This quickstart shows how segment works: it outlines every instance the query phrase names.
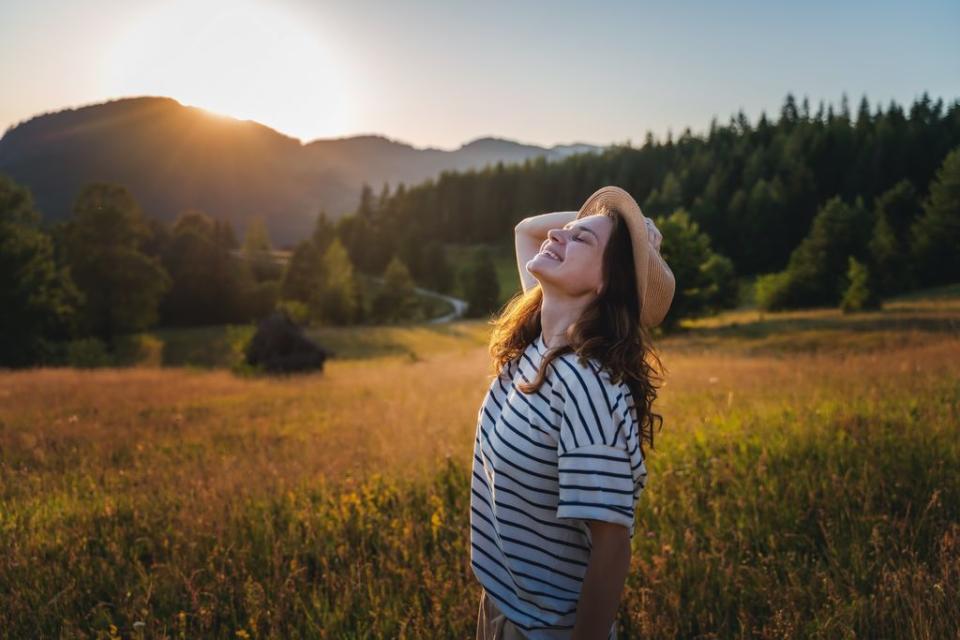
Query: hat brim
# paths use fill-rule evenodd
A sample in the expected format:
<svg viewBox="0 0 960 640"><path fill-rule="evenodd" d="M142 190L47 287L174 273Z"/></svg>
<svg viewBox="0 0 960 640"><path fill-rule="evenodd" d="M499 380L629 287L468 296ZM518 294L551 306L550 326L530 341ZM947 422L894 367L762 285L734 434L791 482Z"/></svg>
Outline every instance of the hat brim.
<svg viewBox="0 0 960 640"><path fill-rule="evenodd" d="M650 243L646 219L634 198L622 188L614 186L605 186L596 191L586 199L577 214L576 219L596 214L603 206L618 211L628 227L633 251L638 297L641 309L641 323L649 327L659 325L665 316L672 300L675 287L672 271L663 259ZM648 298L651 268L658 270L657 296L667 296L656 304L649 304L653 301Z"/></svg>

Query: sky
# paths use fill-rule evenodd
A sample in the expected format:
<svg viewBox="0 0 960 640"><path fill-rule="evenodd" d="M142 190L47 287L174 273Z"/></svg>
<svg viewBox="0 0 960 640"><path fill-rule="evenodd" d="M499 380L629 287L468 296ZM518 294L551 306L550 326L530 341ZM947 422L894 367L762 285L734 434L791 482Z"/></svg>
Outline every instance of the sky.
<svg viewBox="0 0 960 640"><path fill-rule="evenodd" d="M960 5L959 1L863 2L602 2L529 1L313 0L59 0L0 0L0 131L38 114L135 95L160 95L229 116L255 120L301 140L377 134L421 148L455 149L478 137L493 136L536 145L641 143L648 130L659 138L687 127L703 133L714 116L723 124L740 109L753 121L763 112L775 117L787 94L837 106L845 92L854 110L864 94L875 109L892 101L906 106L925 92L948 103L960 98Z"/></svg>

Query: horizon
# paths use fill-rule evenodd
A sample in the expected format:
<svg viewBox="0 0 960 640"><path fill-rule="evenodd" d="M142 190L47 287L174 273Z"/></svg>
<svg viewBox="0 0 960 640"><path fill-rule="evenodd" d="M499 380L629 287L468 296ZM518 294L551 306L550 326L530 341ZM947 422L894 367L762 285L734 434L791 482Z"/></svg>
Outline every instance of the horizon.
<svg viewBox="0 0 960 640"><path fill-rule="evenodd" d="M479 135L463 142L453 148L442 148L434 146L419 146L415 143L380 132L360 132L339 136L304 140L295 135L254 119L236 117L229 114L220 113L198 105L187 104L172 96L152 95L130 95L116 97L97 102L66 106L37 113L22 120L8 125L0 135L0 139L14 129L35 119L68 111L74 111L129 100L148 99L171 100L182 107L200 110L214 117L228 119L240 123L249 122L265 127L282 136L297 140L303 147L315 142L342 140L369 137L386 139L390 142L408 146L418 151L437 150L447 152L454 152L480 140L495 140L527 146L535 146L547 149L566 146L588 145L605 148L618 144L629 144L634 147L640 146L645 135L637 139L616 140L605 144L578 140L555 142L547 145L490 134ZM945 96L931 95L929 91L923 91L907 102L892 100L885 103L873 102L865 95L855 97L843 94L837 102L822 100L824 108L839 109L845 96L854 122L856 118L853 113L862 98L866 97L874 115L879 107L885 111L891 102L904 109L925 95L935 104L941 100L947 108L954 103L960 103L960 97L949 98ZM714 113L704 127L685 126L681 128L668 127L666 134L660 135L650 132L656 142L663 142L667 136L678 137L688 128L694 137L703 137L708 133L711 121L715 119L720 126L727 125L738 113L734 111L725 117ZM778 108L769 113L764 109L753 118L746 116L751 125L764 116L775 123L779 118ZM789 91L783 99L792 94L799 108L806 96L798 96ZM816 113L820 103L809 102L811 113Z"/></svg>
<svg viewBox="0 0 960 640"><path fill-rule="evenodd" d="M134 96L163 96L222 116L254 121L302 142L377 135L421 149L455 150L475 139L493 137L543 147L584 143L600 147L643 139L648 131L661 140L669 132L706 131L714 116L721 122L742 110L751 122L776 113L788 93L812 103L838 104L845 93L852 106L865 94L873 111L892 102L909 105L924 93L949 103L960 96L960 42L951 28L960 22L960 5L930 0L909 5L852 3L841 7L824 2L792 7L746 2L720 7L694 1L665 7L616 2L598 6L564 1L545 14L535 5L433 6L415 2L398 8L380 0L320 6L300 0L267 3L257 0L174 2L93 0L93 5L62 7L49 0L11 0L0 28L0 76L17 89L0 107L0 126L4 131L35 116Z"/></svg>

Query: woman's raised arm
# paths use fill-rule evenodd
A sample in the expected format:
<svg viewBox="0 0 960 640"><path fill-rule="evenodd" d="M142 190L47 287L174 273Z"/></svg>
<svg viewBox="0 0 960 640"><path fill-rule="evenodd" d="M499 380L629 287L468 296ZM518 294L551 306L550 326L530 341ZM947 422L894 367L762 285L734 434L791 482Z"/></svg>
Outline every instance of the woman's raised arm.
<svg viewBox="0 0 960 640"><path fill-rule="evenodd" d="M523 292L527 291L538 282L527 270L525 266L539 251L541 246L546 238L549 230L562 227L566 224L576 219L577 211L559 211L532 216L521 220L515 227L515 240L517 264Z"/></svg>

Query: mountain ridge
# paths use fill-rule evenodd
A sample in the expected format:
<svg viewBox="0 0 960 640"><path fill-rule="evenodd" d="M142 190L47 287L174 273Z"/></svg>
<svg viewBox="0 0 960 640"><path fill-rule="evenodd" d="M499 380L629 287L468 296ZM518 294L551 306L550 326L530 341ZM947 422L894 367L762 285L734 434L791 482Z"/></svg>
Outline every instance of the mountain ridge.
<svg viewBox="0 0 960 640"><path fill-rule="evenodd" d="M410 186L438 176L444 171L464 171L502 162L507 165L542 155L552 162L576 153L601 152L605 147L578 143L547 148L493 136L478 137L453 150L417 146L376 133L304 142L253 120L243 120L187 105L167 96L135 96L42 113L9 127L0 140L0 170L30 188L46 221L66 218L82 185L95 181L115 182L128 188L148 215L169 222L185 209L196 208L230 221L241 233L253 217L262 215L275 242L288 246L309 234L321 208L334 220L356 208L364 182L378 191L384 183L394 190L400 182Z"/></svg>

